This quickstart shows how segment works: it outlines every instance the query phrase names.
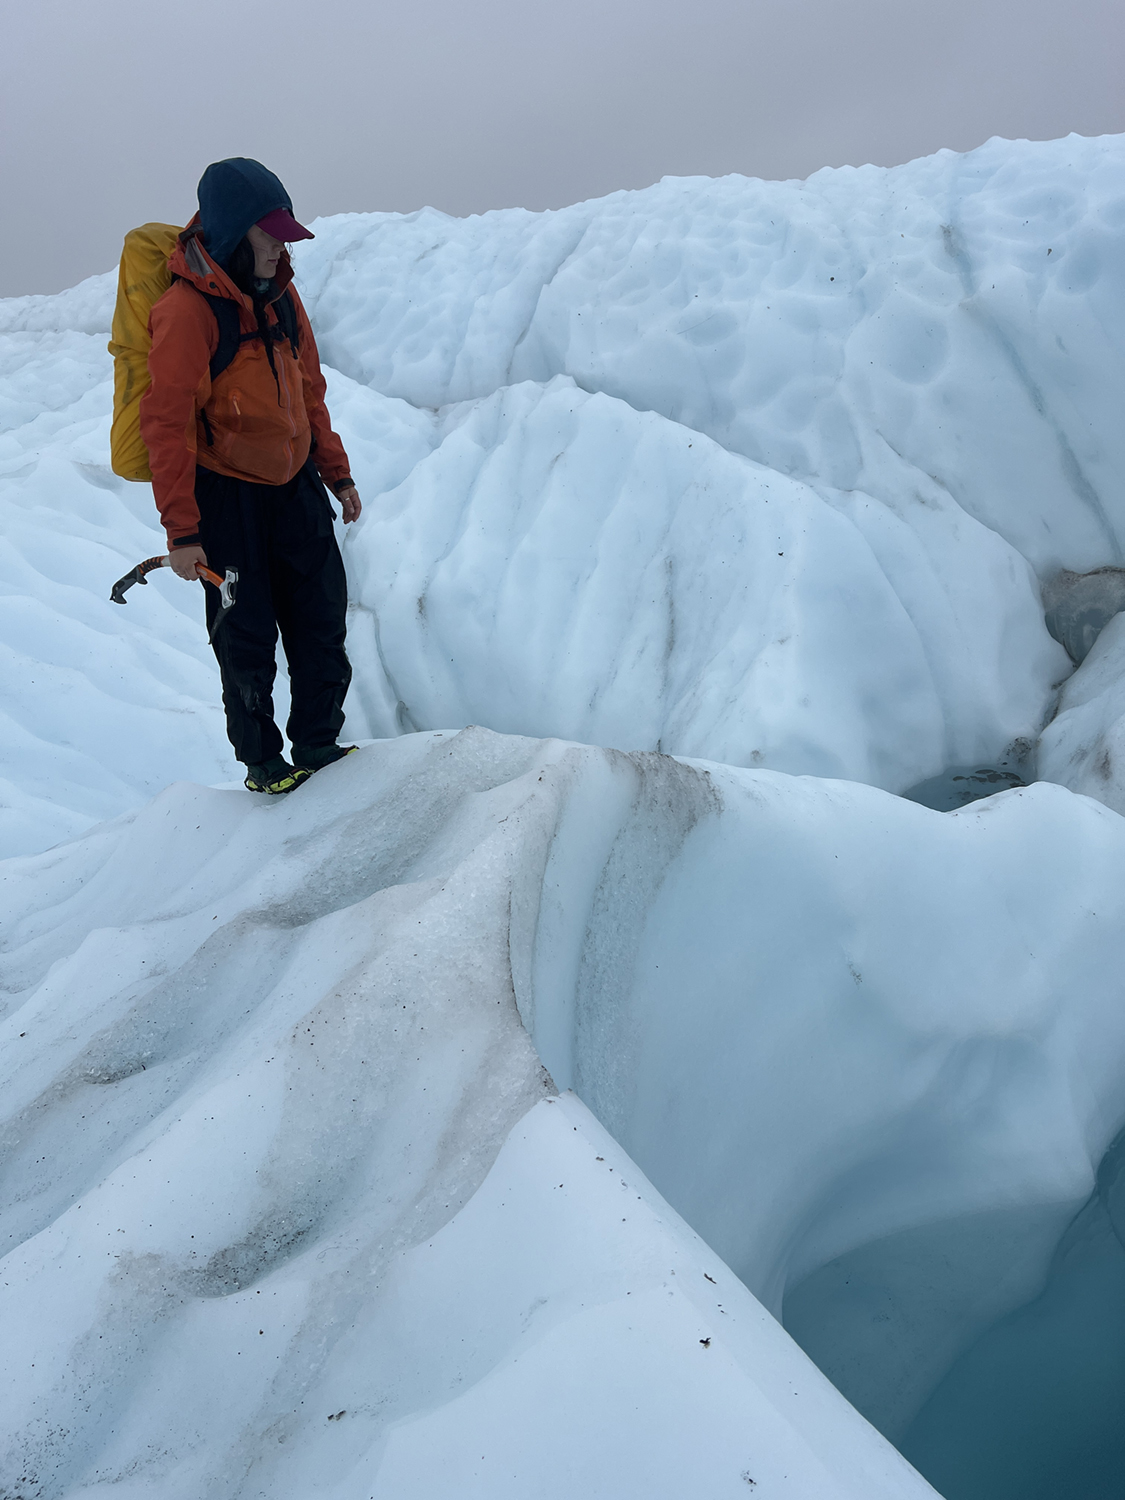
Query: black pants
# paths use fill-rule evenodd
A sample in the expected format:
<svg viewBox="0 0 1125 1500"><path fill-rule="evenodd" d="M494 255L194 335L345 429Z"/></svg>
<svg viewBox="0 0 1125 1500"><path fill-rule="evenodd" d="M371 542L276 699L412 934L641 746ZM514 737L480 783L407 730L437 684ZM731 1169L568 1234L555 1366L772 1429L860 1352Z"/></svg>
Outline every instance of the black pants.
<svg viewBox="0 0 1125 1500"><path fill-rule="evenodd" d="M284 744L273 717L272 689L276 673L276 644L279 630L289 669L292 707L286 729L295 752L334 744L344 721L343 702L352 674L345 650L347 593L344 567L332 529L332 512L325 487L310 462L288 484L272 486L233 479L198 466L195 491L200 513L200 539L211 568L222 575L229 566L239 570L235 604L214 637L213 646L220 668L228 734L239 762L257 765L281 753ZM217 589L207 585L207 622L211 628L220 603Z"/></svg>

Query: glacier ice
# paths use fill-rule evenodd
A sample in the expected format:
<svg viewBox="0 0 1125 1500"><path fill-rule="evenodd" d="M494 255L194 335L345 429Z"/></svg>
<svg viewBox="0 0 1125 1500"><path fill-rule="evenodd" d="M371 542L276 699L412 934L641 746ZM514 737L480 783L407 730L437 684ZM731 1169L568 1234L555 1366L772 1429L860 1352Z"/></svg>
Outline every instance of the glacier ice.
<svg viewBox="0 0 1125 1500"><path fill-rule="evenodd" d="M725 451L708 438L557 377L545 387L528 382L441 413L435 446L389 494L348 549L357 611L351 626L352 649L371 664L358 700L378 682L368 715L353 711L354 731L374 735L482 720L507 732L564 736L626 749L652 749L821 776L844 776L901 791L947 764L996 754L1038 728L1066 659L1046 634L1036 584L1025 562L947 500L902 515L868 497L823 492Z"/></svg>
<svg viewBox="0 0 1125 1500"><path fill-rule="evenodd" d="M862 1248L914 1237L894 1288L904 1310L869 1368L918 1409L976 1337L1027 1299L1082 1202L1117 1121L1125 1039L1118 1000L1125 894L1125 823L1105 808L1048 785L1006 794L950 818L862 786L470 731L403 736L367 748L279 805L184 784L74 842L0 867L10 917L0 978L6 999L4 1100L8 1470L33 1470L51 1493L84 1495L131 1477L139 1492L190 1496L245 1466L259 1494L281 1494L332 1445L333 1494L434 1492L436 1454L476 1454L465 1438L527 1400L587 1430L587 1369L628 1464L644 1452L656 1493L681 1494L683 1479L647 1424L672 1432L680 1462L713 1463L716 1494L778 1461L805 1495L925 1493L780 1336L725 1266L777 1313L786 1287ZM568 1103L583 1162L541 1125L509 1191L504 1141L554 1088L574 1089L619 1143L612 1152L581 1105ZM677 1396L678 1427L660 1403L700 1380L682 1361L705 1338L731 1365L717 1406ZM795 1381L804 1413L735 1458L732 1433L756 1431L782 1397ZM564 1250L546 1251L539 1197L570 1192ZM513 1470L518 1494L534 1455L557 1451L533 1426ZM486 1452L463 1492L505 1493ZM508 1242L507 1207L526 1217L532 1249ZM960 1259L948 1250L964 1222L986 1227ZM821 1472L823 1423L839 1432L828 1477ZM646 1370L655 1395L614 1407ZM325 1424L350 1412L345 1438ZM490 1268L498 1235L509 1258Z"/></svg>
<svg viewBox="0 0 1125 1500"><path fill-rule="evenodd" d="M1040 775L1092 797L1125 814L1125 614L1119 613L1108 622L1076 673L1062 686L1055 714L1041 736L1039 752Z"/></svg>
<svg viewBox="0 0 1125 1500"><path fill-rule="evenodd" d="M229 773L212 659L198 628L194 599L161 587L145 589L143 606L121 621L104 585L141 559L164 549L155 521L150 486L126 485L108 467L108 421L112 398L112 371L105 345L112 291L98 278L56 298L30 298L0 306L0 405L0 725L0 854L30 852L75 834L157 793L172 778L194 776L216 781ZM54 312L54 330L42 327Z"/></svg>
<svg viewBox="0 0 1125 1500"><path fill-rule="evenodd" d="M1038 1500L1060 1476L1120 1485L1118 1137L1122 1118L1123 628L1111 598L1078 670L1044 622L1060 577L1116 577L1125 560L1121 421L1125 138L1071 138L778 182L675 180L548 214L351 214L320 222L298 265L366 510L345 546L353 602L348 733L373 743L278 806L236 790L196 597L168 576L114 608L108 584L162 543L148 489L108 471L110 275L58 295L0 301L0 854L0 1022L5 1417L0 1489L37 1484L43 1496L363 1496L750 1493L903 1497L933 1493L864 1416L954 1500ZM968 767L1041 778L945 815L903 799Z"/></svg>
<svg viewBox="0 0 1125 1500"><path fill-rule="evenodd" d="M680 178L548 214L493 213L460 221L428 210L410 216L351 214L323 221L299 258L319 336L332 366L390 396L431 408L482 397L512 383L567 375L586 391L598 391L713 437L725 448L802 480L865 493L893 507L944 496L1011 543L1041 573L1123 562L1125 441L1119 417L1120 328L1125 302L1119 255L1125 220L1121 137L1071 138L1048 143L994 141L964 156L947 151L902 167L824 170L802 183Z"/></svg>
<svg viewBox="0 0 1125 1500"><path fill-rule="evenodd" d="M596 874L596 858L577 858L583 828L619 844L619 875L656 893L647 841L675 861L660 796L630 815L628 760L610 752L470 731L398 738L352 756L279 805L186 784L58 849L0 866L10 920L3 958L4 1314L5 1488L27 1474L43 1494L228 1494L481 1495L566 1494L682 1494L690 1478L716 1496L746 1493L744 1474L797 1495L922 1497L929 1489L854 1413L572 1095L548 1104L555 1092L516 1009L537 966L566 973L588 920L620 972L620 943L642 945L647 905L613 899L538 923L535 898L560 874L549 860L560 818L570 881ZM654 777L707 783L710 773L651 756ZM531 1033L565 1028L540 996Z"/></svg>

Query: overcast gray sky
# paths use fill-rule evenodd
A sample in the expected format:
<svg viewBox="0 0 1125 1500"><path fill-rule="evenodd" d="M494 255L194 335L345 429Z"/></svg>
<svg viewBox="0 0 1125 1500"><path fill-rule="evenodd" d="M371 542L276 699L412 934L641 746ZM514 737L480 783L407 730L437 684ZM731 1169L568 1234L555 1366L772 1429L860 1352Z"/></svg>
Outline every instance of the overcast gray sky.
<svg viewBox="0 0 1125 1500"><path fill-rule="evenodd" d="M526 0L198 0L190 7L137 0L6 0L0 61L0 295L55 291L115 264L125 230L149 219L183 224L195 209L195 184L208 161L231 155L257 156L286 181L299 219L344 210L439 208L458 215L517 204L539 210L685 173L802 177L824 165L901 162L943 147L970 149L993 135L1036 138L1125 131L1125 4L1120 0Z"/></svg>

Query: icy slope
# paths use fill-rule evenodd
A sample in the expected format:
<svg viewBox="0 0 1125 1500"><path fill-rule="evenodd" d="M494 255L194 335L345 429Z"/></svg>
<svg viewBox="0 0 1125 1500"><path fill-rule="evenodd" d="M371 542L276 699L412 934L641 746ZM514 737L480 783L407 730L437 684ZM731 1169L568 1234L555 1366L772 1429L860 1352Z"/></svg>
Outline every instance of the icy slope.
<svg viewBox="0 0 1125 1500"><path fill-rule="evenodd" d="M536 935L535 903L560 814L574 880L575 831L600 812L621 824L625 879L645 885L677 851L661 806L636 810L657 862L629 846L628 763L595 751L471 732L411 737L363 751L280 804L180 784L132 815L45 855L0 866L11 923L4 953L3 1221L3 1492L53 1496L386 1496L716 1495L921 1497L931 1491L840 1397L574 1099L539 1104L552 1091L518 1016L513 983L539 1016L561 998L526 990L537 964L562 977L582 928L582 906ZM620 923L618 907L595 902L591 921ZM637 901L629 940L639 941L647 903Z"/></svg>
<svg viewBox="0 0 1125 1500"><path fill-rule="evenodd" d="M56 297L32 297L0 302L0 682L0 856L42 848L149 798L175 778L223 779L230 774L212 660L188 591L148 587L136 623L107 599L113 581L141 558L164 550L148 486L126 485L108 467L108 430L113 371L105 347L116 277L98 277Z"/></svg>
<svg viewBox="0 0 1125 1500"><path fill-rule="evenodd" d="M997 755L1016 738L1035 735L1053 683L1069 669L1064 652L1046 634L1035 581L1023 558L946 499L896 510L859 494L824 493L725 451L708 438L604 396L590 396L562 376L545 387L528 383L443 411L434 426L436 445L397 487L381 496L348 549L356 611L348 645L361 671L351 710L352 732L372 735L481 720L502 731L565 735L625 749L658 749L801 773L840 776L903 790L948 765Z"/></svg>
<svg viewBox="0 0 1125 1500"><path fill-rule="evenodd" d="M524 378L544 382L559 374L710 436L725 448L807 481L866 492L891 505L946 494L1044 570L1120 561L1125 540L1125 438L1119 418L1124 363L1118 331L1125 313L1125 139L1072 137L1047 143L993 141L966 156L945 151L894 169L825 169L803 183L680 178L548 214L494 213L460 222L429 210L413 216L347 215L319 223L317 240L301 249L300 266L326 356L345 374L423 407L477 398Z"/></svg>
<svg viewBox="0 0 1125 1500"><path fill-rule="evenodd" d="M823 172L806 183L675 181L539 217L498 213L459 223L437 214L349 216L327 223L300 263L328 357L352 377L424 407L471 401L465 433L450 436L355 539L352 563L360 602L375 618L355 628L374 690L357 724L373 733L473 718L518 732L548 732L864 780L901 791L949 766L994 761L1039 731L1067 661L1046 642L1020 557L1046 577L1061 566L1082 570L1122 560L1123 500L1125 149L1121 138L1042 144L994 142L964 158L947 153L897 169ZM782 489L807 547L785 546L762 500ZM498 614L465 633L463 602L496 597ZM677 547L676 515L692 528L701 557ZM546 583L539 563L545 551L568 565ZM612 452L598 451L595 434L620 431ZM388 553L407 566L390 585L384 563ZM409 523L419 506L431 520L424 534ZM537 402L520 380L547 385Z"/></svg>
<svg viewBox="0 0 1125 1500"><path fill-rule="evenodd" d="M573 1087L661 1192L769 1307L841 1256L900 1245L895 1302L855 1353L864 1408L889 1429L903 1430L966 1347L1035 1292L1122 1116L1125 822L1093 803L1045 786L946 817L863 787L469 732L399 738L360 752L279 805L181 784L140 811L47 854L1 867L10 922L3 958L5 1206L7 1482L31 1471L49 1496L90 1495L127 1476L132 1495L287 1495L300 1490L342 1497L442 1493L437 1470L456 1462L460 1494L523 1494L542 1455L560 1455L540 1493L620 1494L592 1480L612 1428L619 1462L656 1494L684 1494L672 1453L699 1466L701 1493L737 1494L742 1471L800 1497L918 1494L923 1488L840 1402L573 1104L566 1127L525 1113L550 1087L519 1017L559 1087ZM500 1451L465 1439L494 1431Z"/></svg>

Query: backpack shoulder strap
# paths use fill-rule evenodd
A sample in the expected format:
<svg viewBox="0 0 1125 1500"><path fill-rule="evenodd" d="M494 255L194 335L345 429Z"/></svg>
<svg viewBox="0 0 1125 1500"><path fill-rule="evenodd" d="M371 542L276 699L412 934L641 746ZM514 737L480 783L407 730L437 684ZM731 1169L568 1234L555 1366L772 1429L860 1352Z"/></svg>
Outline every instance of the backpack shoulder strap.
<svg viewBox="0 0 1125 1500"><path fill-rule="evenodd" d="M275 311L281 331L290 344L294 358L299 356L299 326L291 293L287 289L274 304Z"/></svg>
<svg viewBox="0 0 1125 1500"><path fill-rule="evenodd" d="M209 365L210 378L212 382L231 364L240 346L242 336L238 306L228 298L201 293L210 305L215 316L218 329L218 343Z"/></svg>
<svg viewBox="0 0 1125 1500"><path fill-rule="evenodd" d="M216 349L209 362L209 374L212 382L231 364L242 340L241 328L237 306L228 298L210 295L195 287L196 292L209 304L215 317L218 330L218 341ZM177 276L173 275L172 281L182 280Z"/></svg>

